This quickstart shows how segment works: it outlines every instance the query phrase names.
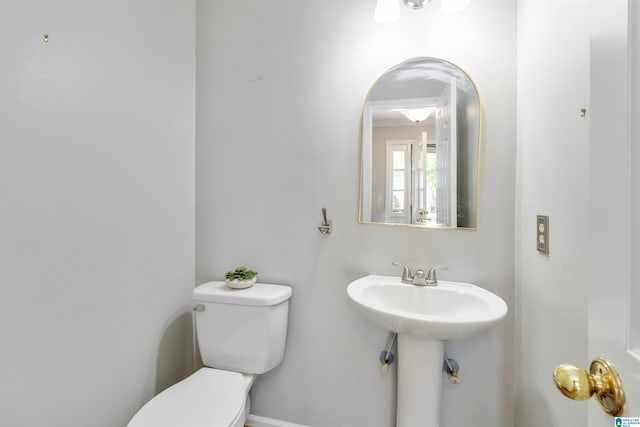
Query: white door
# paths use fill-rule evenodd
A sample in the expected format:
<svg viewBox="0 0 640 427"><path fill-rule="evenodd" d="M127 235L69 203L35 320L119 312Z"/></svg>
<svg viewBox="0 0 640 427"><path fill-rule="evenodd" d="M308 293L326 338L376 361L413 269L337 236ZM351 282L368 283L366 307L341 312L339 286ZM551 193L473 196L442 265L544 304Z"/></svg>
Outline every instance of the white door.
<svg viewBox="0 0 640 427"><path fill-rule="evenodd" d="M454 227L457 225L457 134L456 97L456 80L451 77L450 82L443 90L436 105L436 145L437 167L437 194L436 198L437 220L438 225Z"/></svg>
<svg viewBox="0 0 640 427"><path fill-rule="evenodd" d="M427 154L428 150L427 143L427 132L425 131L417 138L412 147L412 224L426 224L428 211L428 202L427 198L428 194L427 167Z"/></svg>
<svg viewBox="0 0 640 427"><path fill-rule="evenodd" d="M587 231L591 242L590 258L585 266L589 272L589 338L588 361L600 356L608 359L619 372L626 395L625 417L640 417L640 129L638 122L640 115L640 39L638 35L640 24L640 3L636 0L600 0L591 2L592 24L590 55L590 158L589 162L590 188L590 227ZM594 399L590 399L588 406L588 427L615 427L615 420L604 413Z"/></svg>

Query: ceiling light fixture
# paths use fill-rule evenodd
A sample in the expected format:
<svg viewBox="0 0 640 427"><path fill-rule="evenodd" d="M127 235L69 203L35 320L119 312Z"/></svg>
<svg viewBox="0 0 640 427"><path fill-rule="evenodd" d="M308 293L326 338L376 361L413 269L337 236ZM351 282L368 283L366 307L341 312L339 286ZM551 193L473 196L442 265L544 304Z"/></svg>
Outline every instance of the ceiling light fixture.
<svg viewBox="0 0 640 427"><path fill-rule="evenodd" d="M400 16L399 0L377 0L374 17L376 22L387 23L395 22ZM464 9L469 5L471 0L442 0L441 6L443 11L448 12L455 12ZM414 10L419 10L423 8L425 4L430 2L432 0L402 0L402 3L408 8Z"/></svg>
<svg viewBox="0 0 640 427"><path fill-rule="evenodd" d="M429 0L402 0L405 6L411 9L417 10L418 9L422 9L425 3L427 3L431 1Z"/></svg>

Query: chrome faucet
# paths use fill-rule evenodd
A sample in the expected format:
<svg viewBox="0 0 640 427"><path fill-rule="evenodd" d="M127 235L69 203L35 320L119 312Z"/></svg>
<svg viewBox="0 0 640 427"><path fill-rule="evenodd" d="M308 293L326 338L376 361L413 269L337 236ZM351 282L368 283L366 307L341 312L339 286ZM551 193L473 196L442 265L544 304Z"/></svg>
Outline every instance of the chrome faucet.
<svg viewBox="0 0 640 427"><path fill-rule="evenodd" d="M412 279L411 284L421 286L425 286L428 284L426 280L426 275L423 269L417 269Z"/></svg>
<svg viewBox="0 0 640 427"><path fill-rule="evenodd" d="M414 285L421 286L437 286L437 282L436 271L441 270L448 269L448 267L434 267L430 269L428 273L425 274L424 270L420 269L416 270L415 274L412 274L410 268L406 265L396 262L392 262L392 265L399 266L403 268L403 270L401 278L401 282Z"/></svg>

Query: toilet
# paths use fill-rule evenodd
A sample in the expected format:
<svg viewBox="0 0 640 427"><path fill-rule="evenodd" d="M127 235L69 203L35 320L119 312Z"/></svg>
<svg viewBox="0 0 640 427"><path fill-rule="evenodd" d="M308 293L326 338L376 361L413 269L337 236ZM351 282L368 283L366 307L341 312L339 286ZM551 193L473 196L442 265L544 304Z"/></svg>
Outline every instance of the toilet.
<svg viewBox="0 0 640 427"><path fill-rule="evenodd" d="M204 367L182 381L170 387L156 396L140 409L126 427L243 427L250 408L249 392L257 376L274 368L282 361L285 349L288 317L288 302L292 292L288 286L258 283L247 289L230 289L224 282L214 281L197 286L193 292L194 309L199 347Z"/></svg>

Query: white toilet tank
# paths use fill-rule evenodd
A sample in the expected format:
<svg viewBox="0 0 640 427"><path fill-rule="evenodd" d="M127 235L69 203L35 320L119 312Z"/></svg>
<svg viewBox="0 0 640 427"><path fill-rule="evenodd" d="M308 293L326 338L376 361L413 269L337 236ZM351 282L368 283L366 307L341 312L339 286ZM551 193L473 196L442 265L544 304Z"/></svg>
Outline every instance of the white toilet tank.
<svg viewBox="0 0 640 427"><path fill-rule="evenodd" d="M248 374L262 374L274 368L282 361L285 349L288 317L288 302L292 292L290 287L286 286L258 283L247 289L231 289L224 282L215 281L202 284L194 289L193 298L196 308L196 327L200 352L205 366Z"/></svg>

